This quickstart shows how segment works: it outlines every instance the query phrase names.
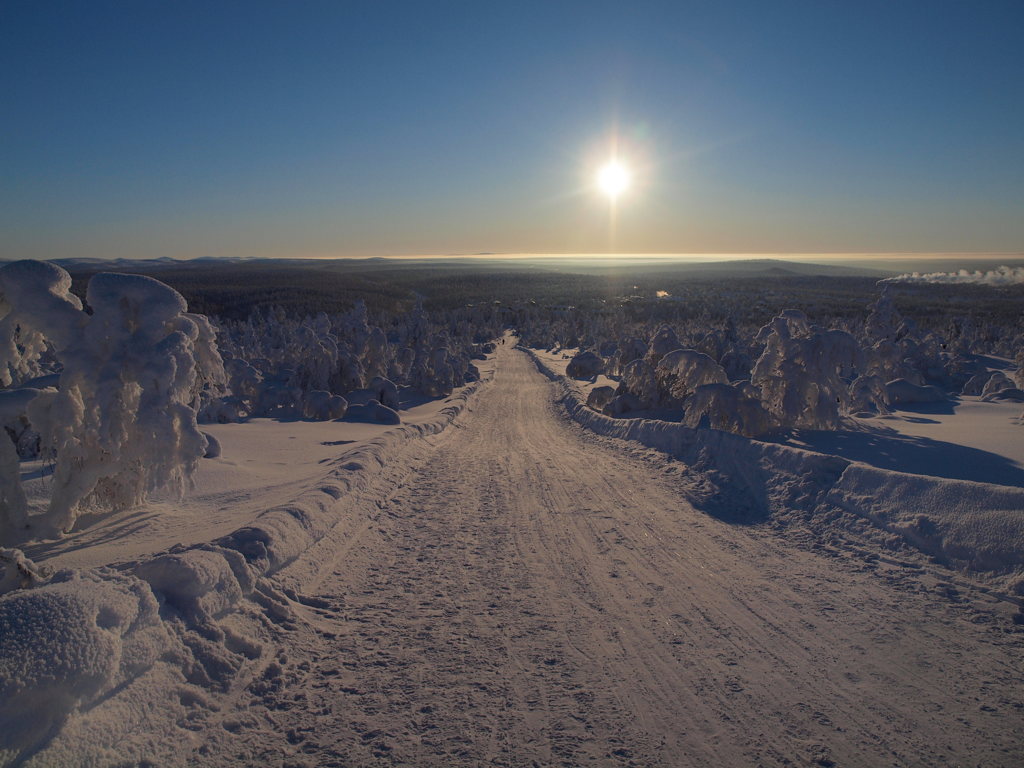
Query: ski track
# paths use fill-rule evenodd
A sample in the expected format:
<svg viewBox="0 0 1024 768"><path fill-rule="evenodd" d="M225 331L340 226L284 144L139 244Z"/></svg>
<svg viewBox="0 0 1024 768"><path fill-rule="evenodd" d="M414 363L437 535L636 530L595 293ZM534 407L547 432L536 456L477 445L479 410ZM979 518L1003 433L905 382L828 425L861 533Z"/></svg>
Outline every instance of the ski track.
<svg viewBox="0 0 1024 768"><path fill-rule="evenodd" d="M587 433L566 418L553 401L552 387L523 352L501 347L495 379L453 427L419 448L410 466L393 470L392 487L327 568L311 581L296 608L302 620L275 629L273 656L249 687L202 721L191 765L386 766L1021 765L1024 761L1024 698L1019 633L948 585L932 588L912 569L847 553L798 546L770 528L729 525L694 509L683 497L687 470L658 454Z"/></svg>

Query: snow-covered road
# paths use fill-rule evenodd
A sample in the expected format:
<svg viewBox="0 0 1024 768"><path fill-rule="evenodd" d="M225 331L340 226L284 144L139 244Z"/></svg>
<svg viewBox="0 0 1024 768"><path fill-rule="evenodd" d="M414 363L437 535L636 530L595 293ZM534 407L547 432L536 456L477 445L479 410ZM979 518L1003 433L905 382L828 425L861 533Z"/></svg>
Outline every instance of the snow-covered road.
<svg viewBox="0 0 1024 768"><path fill-rule="evenodd" d="M193 725L193 764L473 766L586 765L1020 765L1024 759L1024 698L1020 637L971 595L934 582L926 572L784 537L766 527L744 527L717 520L685 502L686 468L658 454L596 436L569 422L554 401L552 387L523 352L501 347L495 377L453 427L420 447L410 466L384 471L393 488L315 577L303 584L298 620L278 628L256 679Z"/></svg>

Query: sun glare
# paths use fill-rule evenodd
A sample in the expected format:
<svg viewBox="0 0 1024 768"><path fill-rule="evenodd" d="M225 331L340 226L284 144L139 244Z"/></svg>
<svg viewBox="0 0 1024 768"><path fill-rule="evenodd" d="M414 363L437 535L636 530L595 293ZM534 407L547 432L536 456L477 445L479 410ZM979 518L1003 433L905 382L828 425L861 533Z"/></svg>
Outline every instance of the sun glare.
<svg viewBox="0 0 1024 768"><path fill-rule="evenodd" d="M632 180L632 175L627 167L619 161L614 159L609 161L599 169L597 176L597 185L604 195L613 201L629 188Z"/></svg>

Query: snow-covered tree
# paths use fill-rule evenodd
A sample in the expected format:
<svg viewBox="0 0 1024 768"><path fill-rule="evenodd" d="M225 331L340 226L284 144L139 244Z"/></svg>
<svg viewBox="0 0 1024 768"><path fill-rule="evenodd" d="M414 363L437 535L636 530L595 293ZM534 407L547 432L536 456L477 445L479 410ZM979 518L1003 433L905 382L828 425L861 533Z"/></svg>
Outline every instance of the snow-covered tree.
<svg viewBox="0 0 1024 768"><path fill-rule="evenodd" d="M692 349L676 349L664 355L657 364L655 371L661 402L683 404L694 392L698 387L708 384L729 382L724 369L713 359L705 354Z"/></svg>
<svg viewBox="0 0 1024 768"><path fill-rule="evenodd" d="M775 426L774 420L761 404L758 390L748 382L732 383L711 383L697 387L687 402L683 423L693 428L711 428L752 437L765 434Z"/></svg>
<svg viewBox="0 0 1024 768"><path fill-rule="evenodd" d="M62 365L58 389L41 390L27 405L27 419L40 436L41 450L54 461L52 492L47 511L38 523L52 532L70 530L82 509L93 507L108 509L133 505L158 488L184 489L206 450L206 440L198 429L192 404L197 400L197 381L216 381L221 376L212 344L178 292L156 280L144 276L101 273L90 279L86 297L92 313L83 312L82 302L70 292L71 277L57 265L35 261L19 261L0 268L4 333L16 330L35 344L20 347L8 336L1 343L7 354L0 368L24 368L29 348L37 355L49 344ZM7 505L6 523L20 523L15 505ZM5 490L4 497L10 499L18 492ZM197 355L210 369L197 365Z"/></svg>
<svg viewBox="0 0 1024 768"><path fill-rule="evenodd" d="M589 379L603 373L605 365L603 360L599 355L592 351L588 350L575 355L568 363L566 371L567 375L572 378Z"/></svg>
<svg viewBox="0 0 1024 768"><path fill-rule="evenodd" d="M764 327L758 335L765 345L763 352L753 368L751 382L761 390L761 402L780 426L826 429L838 427L841 415L849 410L848 377L861 365L859 345L851 334L837 330L824 331L811 324L804 313L794 310L786 310Z"/></svg>

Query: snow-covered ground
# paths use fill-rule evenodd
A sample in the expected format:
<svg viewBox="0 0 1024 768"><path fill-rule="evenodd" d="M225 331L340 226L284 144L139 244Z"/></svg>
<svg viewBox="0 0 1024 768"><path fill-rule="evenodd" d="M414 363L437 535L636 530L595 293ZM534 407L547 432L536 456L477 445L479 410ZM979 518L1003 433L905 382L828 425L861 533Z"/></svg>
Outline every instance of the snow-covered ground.
<svg viewBox="0 0 1024 768"><path fill-rule="evenodd" d="M189 546L215 540L254 520L261 512L293 501L317 486L333 470L396 427L389 425L348 421L278 420L262 418L240 423L200 425L203 431L214 436L221 446L221 456L202 460L194 486L181 500L158 494L144 505L112 513L82 516L71 534L57 540L29 541L20 547L31 560L51 568L85 568L136 560L176 545ZM460 398L462 389L449 397L430 400L418 398L401 411L403 425L427 425L438 421L444 409ZM50 494L47 468L38 462L26 462L23 475L32 513L43 509ZM477 363L484 378L493 375L494 356Z"/></svg>
<svg viewBox="0 0 1024 768"><path fill-rule="evenodd" d="M253 520L260 512L292 501L316 485L349 454L356 453L395 427L389 425L332 421L254 419L245 423L202 425L202 429L216 437L221 446L221 457L202 460L194 487L182 500L158 496L143 506L114 513L80 518L75 530L63 539L29 543L22 547L27 556L50 567L89 567L138 559L178 544L189 546L219 538ZM423 424L436 420L451 398L432 401L401 412L404 424ZM26 467L25 475L37 477L27 484L33 506L41 508L49 496L49 476L41 475L37 461Z"/></svg>
<svg viewBox="0 0 1024 768"><path fill-rule="evenodd" d="M654 422L597 418L584 430L565 397L564 382L545 379L525 352L500 345L493 378L479 387L445 430L391 441L386 434L328 458L329 472L298 478L300 499L286 502L225 539L108 569L77 571L0 599L0 763L31 765L509 766L528 765L1017 765L1023 762L1024 638L1010 599L904 549L886 547L869 518L835 507L817 530L807 515L825 487L853 509L858 494L883 502L894 473L723 433L702 443L703 462L677 461L670 452L607 436L627 425L642 438L680 439ZM734 514L742 482L791 514L782 525ZM329 441L319 432L307 445L311 471ZM962 483L984 496L981 506L1014 489ZM925 477L914 489L940 498L945 486ZM774 473L771 484L755 488L760 473ZM225 461L232 459L231 434L224 443ZM270 485L287 477L268 468Z"/></svg>
<svg viewBox="0 0 1024 768"><path fill-rule="evenodd" d="M1021 421L1022 404L1015 402L984 402L977 396L963 396L957 402L895 410L892 415L855 420L856 428L842 431L796 431L788 442L793 445L840 456L882 468L911 473L1020 487L1024 487L1024 425Z"/></svg>
<svg viewBox="0 0 1024 768"><path fill-rule="evenodd" d="M891 415L849 419L847 430L795 430L785 435L782 443L822 453L832 454L880 468L908 473L1020 487L1024 487L1024 425L1020 416L1024 407L1021 403L1001 401L983 402L979 396L961 396L959 400L946 403L897 407ZM532 350L533 354L555 373L564 376L569 361L577 349L552 351ZM594 378L575 380L574 384L584 400L591 390L600 386L618 386L619 382L602 375ZM638 417L679 419L677 413L638 412Z"/></svg>

